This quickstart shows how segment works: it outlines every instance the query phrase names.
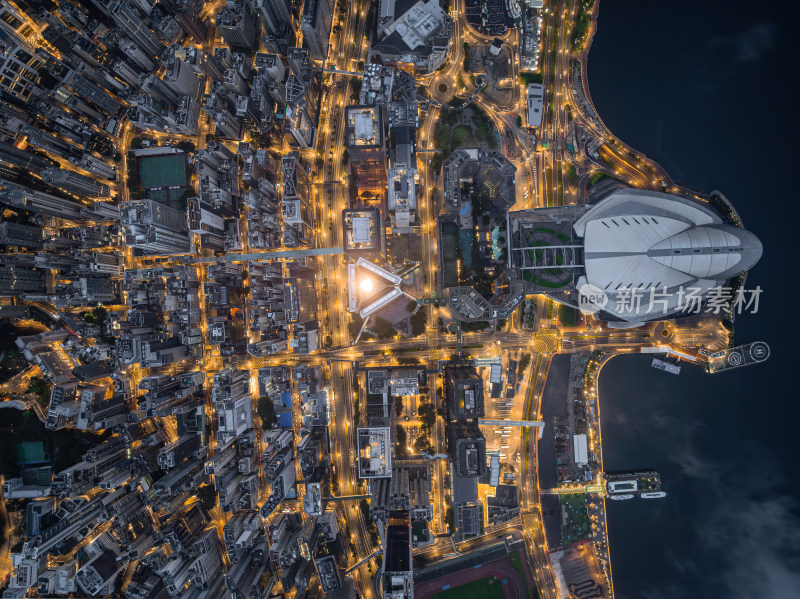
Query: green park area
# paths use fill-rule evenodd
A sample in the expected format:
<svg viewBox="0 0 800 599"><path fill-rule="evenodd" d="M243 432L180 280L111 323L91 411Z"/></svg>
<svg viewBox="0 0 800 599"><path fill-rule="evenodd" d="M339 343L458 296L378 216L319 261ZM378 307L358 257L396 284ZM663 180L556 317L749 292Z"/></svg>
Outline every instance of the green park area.
<svg viewBox="0 0 800 599"><path fill-rule="evenodd" d="M576 169L574 165L568 163L566 171L566 175L567 181L570 187L575 188L579 185L579 177Z"/></svg>
<svg viewBox="0 0 800 599"><path fill-rule="evenodd" d="M604 173L600 172L595 172L597 173L592 174L589 180L590 185L594 185L595 184L601 180L608 177L609 176Z"/></svg>
<svg viewBox="0 0 800 599"><path fill-rule="evenodd" d="M586 506L586 496L583 492L582 493L566 494L559 495L559 503L562 514L562 525L561 529L562 545L566 546L590 537L591 530L591 526Z"/></svg>
<svg viewBox="0 0 800 599"><path fill-rule="evenodd" d="M522 272L522 278L532 284L549 289L562 289L567 286L572 279L572 275L571 275L564 279L559 281L549 281L541 277L537 277L531 270L527 270Z"/></svg>
<svg viewBox="0 0 800 599"><path fill-rule="evenodd" d="M568 285L572 279L571 273L565 273L561 268L548 268L541 271L544 274L541 276L534 275L534 271L528 270L523 271L523 279L535 285L550 289L560 289ZM563 264L563 255L559 254L555 258L558 264ZM529 250L532 257L541 257L533 252L541 252L541 250ZM560 277L563 273L564 277L555 279L552 277ZM547 275L546 279L544 275Z"/></svg>
<svg viewBox="0 0 800 599"><path fill-rule="evenodd" d="M540 70L536 72L524 72L520 73L519 79L521 85L536 84L543 84L543 74Z"/></svg>
<svg viewBox="0 0 800 599"><path fill-rule="evenodd" d="M573 51L581 50L587 38L591 22L591 14L594 4L594 0L580 0L578 16L575 27L573 31L571 42Z"/></svg>
<svg viewBox="0 0 800 599"><path fill-rule="evenodd" d="M498 136L493 122L486 112L477 105L473 104L467 107L445 110L442 118L438 121L434 132L434 136L438 143L440 150L435 156L432 166L435 171L439 170L443 161L458 147L475 147L484 141L489 148L498 148Z"/></svg>
<svg viewBox="0 0 800 599"><path fill-rule="evenodd" d="M158 156L142 158L138 159L139 186L144 189L174 186L185 186L188 180L185 155L181 154Z"/></svg>
<svg viewBox="0 0 800 599"><path fill-rule="evenodd" d="M504 599L504 594L501 582L492 576L463 585L448 589L432 595L430 599Z"/></svg>
<svg viewBox="0 0 800 599"><path fill-rule="evenodd" d="M480 120L475 125L476 129L474 131L472 126L465 124L460 124L450 129L447 127L441 127L438 131L437 138L440 147L447 149L446 156L456 148L464 146L465 147L476 146L479 141L485 141L488 139L489 131ZM451 111L455 117L455 112Z"/></svg>
<svg viewBox="0 0 800 599"><path fill-rule="evenodd" d="M424 334L427 324L427 312L424 308L419 310L410 317L411 329L411 336L414 337ZM412 300L411 303L416 305L416 301Z"/></svg>
<svg viewBox="0 0 800 599"><path fill-rule="evenodd" d="M459 125L453 129L452 134L453 143L459 145L467 139L472 137L472 132L471 128L465 125Z"/></svg>
<svg viewBox="0 0 800 599"><path fill-rule="evenodd" d="M559 319L563 326L569 328L575 327L577 325L578 317L578 311L574 308L560 303L558 310Z"/></svg>

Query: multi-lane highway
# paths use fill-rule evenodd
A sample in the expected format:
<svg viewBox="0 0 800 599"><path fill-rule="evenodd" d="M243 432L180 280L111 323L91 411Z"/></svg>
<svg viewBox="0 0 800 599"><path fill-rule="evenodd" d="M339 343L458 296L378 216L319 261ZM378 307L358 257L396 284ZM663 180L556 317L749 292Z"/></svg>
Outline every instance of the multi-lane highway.
<svg viewBox="0 0 800 599"><path fill-rule="evenodd" d="M342 246L342 210L348 206L347 187L344 180L345 120L344 106L353 103L350 99L353 77L342 74L325 73L316 154L324 160L322 172L317 175L320 181L342 181L342 184L327 183L316 186L317 222L315 226L318 247ZM355 393L353 387L353 370L348 362L334 361L329 368L332 392L331 411L331 451L339 482L339 493L343 495L356 495L361 488L355 469ZM348 315L343 299L347 296L345 267L340 256L317 257L319 267L321 311L319 317L326 335L330 335L333 346L349 346ZM364 3L349 3L340 35L332 37L326 67L342 71L354 71L357 63L367 58L368 46L365 38L366 18ZM375 552L362 513L346 505L339 505L337 509L341 518L346 522L357 554L349 557L350 563L355 564ZM360 596L370 598L375 595L369 563L365 563L352 572Z"/></svg>

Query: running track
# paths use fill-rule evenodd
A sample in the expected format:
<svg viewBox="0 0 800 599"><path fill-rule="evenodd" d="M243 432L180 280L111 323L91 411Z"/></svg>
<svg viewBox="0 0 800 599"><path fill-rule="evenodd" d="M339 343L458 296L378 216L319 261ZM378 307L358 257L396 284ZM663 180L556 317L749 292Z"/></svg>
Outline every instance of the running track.
<svg viewBox="0 0 800 599"><path fill-rule="evenodd" d="M506 599L527 599L527 583L512 567L507 558L488 563L476 568L472 568L414 586L414 594L416 599L428 599L436 593L440 592L444 586L450 585L451 588L492 576L501 581L504 579L508 582L502 586Z"/></svg>

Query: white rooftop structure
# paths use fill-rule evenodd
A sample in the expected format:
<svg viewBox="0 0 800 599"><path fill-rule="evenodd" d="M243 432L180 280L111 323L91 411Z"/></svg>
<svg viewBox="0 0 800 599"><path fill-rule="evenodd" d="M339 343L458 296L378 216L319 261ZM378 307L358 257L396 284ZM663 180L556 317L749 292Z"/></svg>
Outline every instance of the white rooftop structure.
<svg viewBox="0 0 800 599"><path fill-rule="evenodd" d="M371 239L371 229L370 218L364 217L355 217L352 221L352 226L353 232L352 234L354 243L369 243Z"/></svg>
<svg viewBox="0 0 800 599"><path fill-rule="evenodd" d="M385 0L380 2L379 15L379 37L387 36L396 31L401 37L407 46L412 50L424 44L427 39L437 31L444 21L445 15L439 4L438 0L430 0L426 3L421 0L414 5L401 15L396 16L395 7L396 2L392 0ZM392 19L396 19L386 26L382 25Z"/></svg>
<svg viewBox="0 0 800 599"><path fill-rule="evenodd" d="M387 427L371 427L369 428L358 428L357 434L359 462L358 467L360 478L390 478L392 473L391 438L391 429Z"/></svg>
<svg viewBox="0 0 800 599"><path fill-rule="evenodd" d="M356 136L357 139L371 139L372 135L372 121L370 113L360 112L354 115Z"/></svg>
<svg viewBox="0 0 800 599"><path fill-rule="evenodd" d="M586 434L577 434L573 436L574 459L575 463L580 465L583 464L588 464L588 455L587 438Z"/></svg>
<svg viewBox="0 0 800 599"><path fill-rule="evenodd" d="M404 22L399 21L395 24L396 28L406 43L412 50L424 43L424 40L436 30L438 26L436 19L423 8L420 2L409 10L405 16Z"/></svg>
<svg viewBox="0 0 800 599"><path fill-rule="evenodd" d="M638 483L636 479L632 479L628 480L624 480L612 481L607 483L607 490L609 494L622 493L627 493L636 492L638 489Z"/></svg>
<svg viewBox="0 0 800 599"><path fill-rule="evenodd" d="M474 161L478 161L480 156L480 148L460 148L466 155L469 160Z"/></svg>
<svg viewBox="0 0 800 599"><path fill-rule="evenodd" d="M384 308L404 295L403 291L399 287L403 281L401 277L366 259L361 256L355 265L348 265L348 276L349 308L352 313L357 310L359 296L363 301L363 305L359 311L360 318L366 318ZM358 218L353 218L354 226Z"/></svg>
<svg viewBox="0 0 800 599"><path fill-rule="evenodd" d="M528 84L527 89L527 105L528 127L540 127L542 119L543 113L544 86L541 84Z"/></svg>
<svg viewBox="0 0 800 599"><path fill-rule="evenodd" d="M356 278L356 268L355 264L351 263L347 265L348 279L348 306L351 313L357 311L358 301L358 297L357 292L358 286Z"/></svg>
<svg viewBox="0 0 800 599"><path fill-rule="evenodd" d="M371 107L360 110L354 110L350 113L353 120L354 136L354 144L360 145L365 143L369 145L377 143L376 134L377 129L375 116L376 108Z"/></svg>
<svg viewBox="0 0 800 599"><path fill-rule="evenodd" d="M490 486L495 487L499 486L500 462L500 455L492 455L490 459Z"/></svg>
<svg viewBox="0 0 800 599"><path fill-rule="evenodd" d="M391 101L392 90L394 78L394 71L393 67L370 63L364 66L360 100L360 105L375 105ZM385 4L381 2L381 7Z"/></svg>
<svg viewBox="0 0 800 599"><path fill-rule="evenodd" d="M395 369L392 372L389 382L390 391L392 396L409 396L419 394L419 381L417 375L416 370L412 369Z"/></svg>
<svg viewBox="0 0 800 599"><path fill-rule="evenodd" d="M362 257L357 262L357 266L364 268L393 285L399 285L403 280L397 275Z"/></svg>
<svg viewBox="0 0 800 599"><path fill-rule="evenodd" d="M587 211L574 225L574 233L583 239L585 272L575 284L579 291L587 284L604 293L608 300L599 308L621 320L633 323L662 319L681 310L680 304L690 292L702 298L713 288L753 266L761 256L762 246L759 240L750 232L723 222L719 215L699 202L668 194L634 189L624 189L616 191ZM626 301L635 292L641 301Z"/></svg>
<svg viewBox="0 0 800 599"><path fill-rule="evenodd" d="M416 174L416 168L408 168L404 165L398 165L394 168L388 169L387 173L388 179L388 190L387 205L390 212L395 226L393 230L404 232L412 226L415 217L414 212L416 208L415 183L414 178Z"/></svg>
<svg viewBox="0 0 800 599"><path fill-rule="evenodd" d="M383 308L387 306L402 295L402 291L398 288L394 287L389 292L370 303L361 310L360 310L359 314L362 318L366 318Z"/></svg>

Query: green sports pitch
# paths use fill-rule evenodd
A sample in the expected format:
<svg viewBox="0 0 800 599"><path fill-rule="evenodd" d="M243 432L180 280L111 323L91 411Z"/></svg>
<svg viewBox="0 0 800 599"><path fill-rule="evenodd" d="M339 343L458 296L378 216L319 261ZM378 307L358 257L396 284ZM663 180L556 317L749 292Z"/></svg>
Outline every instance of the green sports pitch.
<svg viewBox="0 0 800 599"><path fill-rule="evenodd" d="M185 156L181 154L149 157L139 159L138 164L140 186L144 189L186 185L187 181L187 172Z"/></svg>
<svg viewBox="0 0 800 599"><path fill-rule="evenodd" d="M432 595L430 599L504 599L505 595L500 581L493 576L492 576L442 591Z"/></svg>

